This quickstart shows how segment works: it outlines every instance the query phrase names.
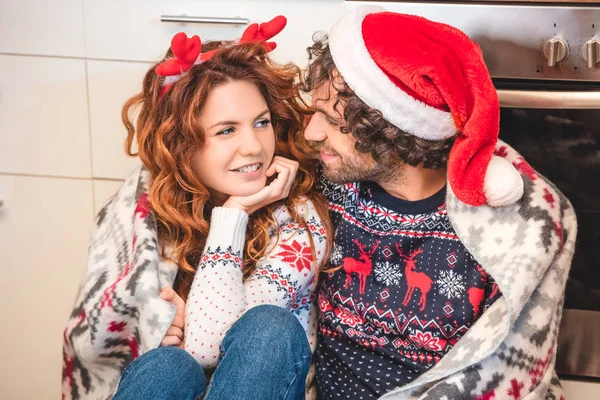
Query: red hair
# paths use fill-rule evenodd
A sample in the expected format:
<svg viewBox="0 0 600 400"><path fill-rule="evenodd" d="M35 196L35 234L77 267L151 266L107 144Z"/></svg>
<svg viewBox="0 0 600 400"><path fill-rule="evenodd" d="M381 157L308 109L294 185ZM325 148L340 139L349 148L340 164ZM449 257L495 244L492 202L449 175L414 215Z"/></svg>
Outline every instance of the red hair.
<svg viewBox="0 0 600 400"><path fill-rule="evenodd" d="M332 232L328 213L327 202L323 195L315 190L316 161L301 134L304 119L309 113L309 109L300 97L298 82L300 71L296 65L278 65L269 58L265 47L257 43L226 45L222 42L209 42L203 45L203 51L218 50L210 60L194 66L161 97L163 78L155 74L155 65L148 71L144 79L142 92L127 101L122 109L122 119L127 129L126 150L129 155L138 156L151 175L150 198L151 207L157 220L159 242L166 257L165 247L172 248L173 260L180 266L174 286L180 297L186 298L208 235L211 211L213 207L208 190L198 179L191 168L194 154L204 145L205 133L199 121L199 117L209 94L215 87L236 80L248 81L256 85L268 104L276 139L275 155L296 160L301 164L288 197L256 211L250 217L245 241L243 271L245 279L255 270L257 260L266 255L272 230L277 224L273 211L283 204L288 208L291 216L309 232L306 221L298 214L299 207L307 198L312 201L328 232ZM327 248L324 261L331 248L332 238L327 234ZM139 111L134 125L133 111ZM135 140L139 152L132 150Z"/></svg>

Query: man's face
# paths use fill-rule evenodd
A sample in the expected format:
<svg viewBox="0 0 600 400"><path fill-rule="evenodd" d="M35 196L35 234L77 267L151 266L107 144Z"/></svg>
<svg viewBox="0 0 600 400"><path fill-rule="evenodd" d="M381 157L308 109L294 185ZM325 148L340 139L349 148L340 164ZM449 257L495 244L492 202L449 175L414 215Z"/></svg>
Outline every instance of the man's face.
<svg viewBox="0 0 600 400"><path fill-rule="evenodd" d="M340 183L362 181L378 181L389 174L384 166L377 163L370 154L360 153L355 148L356 140L351 133L342 133L340 129L346 125L343 119L343 107L340 103L334 110L337 93L330 82L326 82L312 90L312 102L316 111L305 130L305 138L310 141L317 142L317 148L319 148L325 177L331 182Z"/></svg>

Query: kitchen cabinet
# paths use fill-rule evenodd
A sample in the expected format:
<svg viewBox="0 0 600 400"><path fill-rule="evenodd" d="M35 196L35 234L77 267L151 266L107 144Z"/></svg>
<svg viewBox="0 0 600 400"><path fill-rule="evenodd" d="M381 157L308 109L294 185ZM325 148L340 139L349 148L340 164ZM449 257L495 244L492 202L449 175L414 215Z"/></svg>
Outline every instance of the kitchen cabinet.
<svg viewBox="0 0 600 400"><path fill-rule="evenodd" d="M6 55L0 55L0 120L2 124L0 136L0 173L44 175L91 178L88 114L85 67L85 60L75 59Z"/></svg>
<svg viewBox="0 0 600 400"><path fill-rule="evenodd" d="M341 0L256 0L252 1L238 0L227 0L217 1L207 0L185 1L139 0L84 0L84 9L86 25L87 54L88 58L139 61L157 61L164 55L174 34L184 30L189 36L196 34L204 41L211 40L235 40L239 38L247 25L203 23L183 23L161 22L161 15L232 18L248 19L250 23L267 21L280 14L288 17L288 26L276 39L278 46L273 55L280 62L306 63L306 55L305 48L310 44L313 33L318 30L328 30L338 17L351 6Z"/></svg>
<svg viewBox="0 0 600 400"><path fill-rule="evenodd" d="M124 145L127 133L121 118L121 110L126 100L141 91L143 78L147 70L151 67L151 63L139 63L116 61L105 61L89 60L87 71L90 111L90 124L92 147L92 161L93 177L98 178L123 179L139 164L139 160L126 155Z"/></svg>
<svg viewBox="0 0 600 400"><path fill-rule="evenodd" d="M83 2L78 0L3 0L0 3L0 53L12 54L75 57L85 57L85 47L83 9Z"/></svg>
<svg viewBox="0 0 600 400"><path fill-rule="evenodd" d="M89 233L93 223L92 194L92 180L0 175L0 200L4 201L0 209L0 270L2 274L0 281L0 312L3 321L0 333L0 381L1 399L60 399L62 355L62 335L86 266Z"/></svg>

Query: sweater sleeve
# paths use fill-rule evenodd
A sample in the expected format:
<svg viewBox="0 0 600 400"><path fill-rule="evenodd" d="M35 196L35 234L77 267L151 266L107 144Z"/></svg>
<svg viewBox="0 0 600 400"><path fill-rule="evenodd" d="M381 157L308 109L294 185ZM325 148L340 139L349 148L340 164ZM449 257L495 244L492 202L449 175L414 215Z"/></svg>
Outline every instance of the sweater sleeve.
<svg viewBox="0 0 600 400"><path fill-rule="evenodd" d="M257 262L256 269L247 280L243 280L242 268L244 240L248 217L242 211L226 208L214 208L209 236L187 300L185 322L185 349L205 368L212 368L216 366L221 343L228 330L248 309L261 304L274 304L293 312L308 308L314 292L315 269L309 235L313 238L318 263L325 251L325 239L323 226L312 204L308 202L303 205L302 214L309 226L309 232L292 219L284 207L277 209L278 233L274 230L269 244L267 256Z"/></svg>

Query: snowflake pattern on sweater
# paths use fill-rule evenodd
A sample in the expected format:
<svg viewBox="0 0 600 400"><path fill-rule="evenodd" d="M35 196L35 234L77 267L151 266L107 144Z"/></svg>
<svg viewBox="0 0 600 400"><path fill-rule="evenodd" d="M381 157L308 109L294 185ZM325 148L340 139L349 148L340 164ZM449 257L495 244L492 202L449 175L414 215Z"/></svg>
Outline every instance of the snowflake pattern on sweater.
<svg viewBox="0 0 600 400"><path fill-rule="evenodd" d="M538 173L531 173L532 169L522 156L504 142L498 141L495 154L513 164L521 174L524 184L524 196L514 204L505 207L469 206L457 199L451 188L447 188L446 201L447 215L457 236L486 272L493 278L502 294L478 319L451 349L435 365L408 384L397 387L380 397L381 400L444 400L453 399L476 400L564 400L564 394L555 372L556 348L564 298L564 290L574 252L577 233L577 221L573 207L561 192Z"/></svg>
<svg viewBox="0 0 600 400"><path fill-rule="evenodd" d="M324 191L329 201L335 229L335 247L330 258L331 264L342 267L323 279L319 295L320 318L319 323L319 345L317 351L317 375L322 398L374 399L397 387L410 382L432 367L446 354L477 319L500 295L497 286L458 239L448 219L445 204L445 188L426 200L410 202L394 198L374 183L331 184L322 178Z"/></svg>
<svg viewBox="0 0 600 400"><path fill-rule="evenodd" d="M275 213L280 234L274 234L268 246L268 254L257 262L256 269L245 282L242 273L242 255L248 219L247 214L237 209L218 207L212 210L211 226L205 249L191 287L186 308L184 337L185 349L205 368L215 368L221 343L226 333L242 314L250 308L263 304L271 304L281 306L294 314L306 331L310 346L314 351L316 344L316 326L317 310L313 310L315 295L315 266L323 260L325 249L324 228L312 203L308 200L302 207L301 214L307 222L308 230L293 220L285 207L278 208ZM316 258L314 260L308 234L312 236Z"/></svg>

